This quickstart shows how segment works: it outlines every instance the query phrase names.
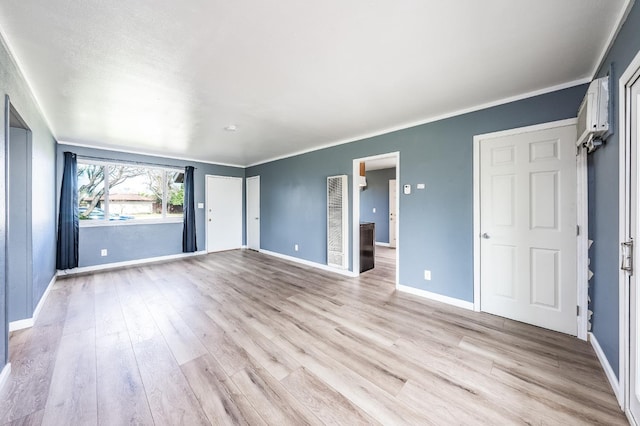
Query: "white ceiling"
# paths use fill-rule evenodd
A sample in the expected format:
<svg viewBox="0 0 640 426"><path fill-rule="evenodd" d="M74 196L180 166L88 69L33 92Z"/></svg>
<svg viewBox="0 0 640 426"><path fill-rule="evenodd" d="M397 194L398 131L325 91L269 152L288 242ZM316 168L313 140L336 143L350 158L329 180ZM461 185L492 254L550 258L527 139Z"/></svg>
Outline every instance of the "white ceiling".
<svg viewBox="0 0 640 426"><path fill-rule="evenodd" d="M482 105L557 86L568 86L591 78L630 0L455 0L327 0L314 2L294 0L259 1L235 0L110 0L1 0L0 5L0 29L29 82L57 139L62 141L243 166L395 129ZM230 133L223 128L234 123L239 130Z"/></svg>

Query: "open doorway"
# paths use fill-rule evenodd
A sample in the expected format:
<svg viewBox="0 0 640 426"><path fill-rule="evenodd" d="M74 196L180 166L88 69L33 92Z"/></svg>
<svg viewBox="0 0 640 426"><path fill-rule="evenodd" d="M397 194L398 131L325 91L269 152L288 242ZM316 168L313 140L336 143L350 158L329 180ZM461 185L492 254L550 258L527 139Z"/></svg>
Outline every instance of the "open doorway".
<svg viewBox="0 0 640 426"><path fill-rule="evenodd" d="M398 236L399 212L398 188L399 176L399 152L354 159L353 164L354 175L353 184L353 265L355 274L365 273L369 275L374 274L379 278L386 279L398 285L398 258L399 240Z"/></svg>

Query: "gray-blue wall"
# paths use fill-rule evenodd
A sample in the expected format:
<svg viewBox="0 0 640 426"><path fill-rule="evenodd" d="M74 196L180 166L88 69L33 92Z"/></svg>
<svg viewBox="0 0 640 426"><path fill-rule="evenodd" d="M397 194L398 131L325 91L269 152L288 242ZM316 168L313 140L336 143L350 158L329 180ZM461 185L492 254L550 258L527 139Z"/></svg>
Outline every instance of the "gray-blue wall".
<svg viewBox="0 0 640 426"><path fill-rule="evenodd" d="M32 256L34 260L32 267L32 295L26 310L29 318L55 273L56 215L51 213L56 211L55 202L55 140L32 95L28 86L3 41L0 39L0 96L9 95L12 105L24 120L32 132L32 169L31 180L33 188L37 188L37 192L32 197L32 214L29 218L32 230ZM5 306L0 317L0 328L3 336L0 340L0 365L5 365L8 337L8 327ZM2 254L0 268L0 277L1 299L5 300L5 290L6 282L5 271L4 232L0 233L2 237L0 243ZM4 231L4 222L5 206L2 204L0 220ZM4 177L0 181L2 188L0 195L4 204ZM2 153L6 145L5 135L2 131ZM4 110L0 123L4 130L5 124ZM4 171L0 176L4 176Z"/></svg>
<svg viewBox="0 0 640 426"><path fill-rule="evenodd" d="M389 180L396 178L396 168L366 171L367 186L360 194L360 218L361 222L371 222L375 223L375 232L376 242L389 243ZM375 213L372 211L375 207Z"/></svg>
<svg viewBox="0 0 640 426"><path fill-rule="evenodd" d="M591 262L590 267L595 274L590 283L591 309L594 313L592 317L592 330L614 371L619 375L619 298L618 285L619 249L618 234L619 212L618 205L619 139L620 129L616 129L616 133L608 139L605 146L588 157L589 177L589 238L595 241L590 251ZM640 5L636 2L598 73L598 78L606 75L609 70L609 65L613 64L613 84L612 89L614 108L613 120L617 126L619 118L618 80L640 49Z"/></svg>
<svg viewBox="0 0 640 426"><path fill-rule="evenodd" d="M247 176L261 175L261 245L264 249L326 265L326 176L349 174L349 200L351 213L352 159L400 151L400 185L426 183L426 189L399 196L399 279L401 284L467 301L473 301L473 135L576 117L578 107L587 87L582 85L455 117L251 167L247 171ZM432 281L425 281L422 274L425 269L432 270ZM299 244L299 252L294 252L294 244Z"/></svg>
<svg viewBox="0 0 640 426"><path fill-rule="evenodd" d="M81 226L79 236L79 267L135 260L182 253L182 223L146 224L129 224L124 221L103 226ZM63 152L70 151L82 156L88 156L114 160L121 160L182 167L190 165L195 167L194 178L194 185L196 212L196 233L198 250L205 250L205 209L198 209L196 204L205 202L205 175L214 175L244 177L244 169L240 168L158 157L58 144L57 151L58 172L57 181L58 194L62 178ZM244 208L245 200L243 195L243 245L245 240L244 227L245 219ZM100 250L107 248L108 256L101 257Z"/></svg>

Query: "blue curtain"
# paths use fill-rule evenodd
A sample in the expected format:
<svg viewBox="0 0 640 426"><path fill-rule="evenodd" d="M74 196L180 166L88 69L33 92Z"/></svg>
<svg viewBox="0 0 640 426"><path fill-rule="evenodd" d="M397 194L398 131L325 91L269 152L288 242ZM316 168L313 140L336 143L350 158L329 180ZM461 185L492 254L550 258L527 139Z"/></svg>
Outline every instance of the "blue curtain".
<svg viewBox="0 0 640 426"><path fill-rule="evenodd" d="M69 152L64 152L64 165L60 199L60 204L58 226L57 251L57 258L56 263L57 269L61 270L74 268L78 266L78 251L79 225L77 171L77 163L76 154Z"/></svg>
<svg viewBox="0 0 640 426"><path fill-rule="evenodd" d="M194 167L190 166L185 167L184 184L183 225L183 252L193 252L197 251L196 236L194 200Z"/></svg>

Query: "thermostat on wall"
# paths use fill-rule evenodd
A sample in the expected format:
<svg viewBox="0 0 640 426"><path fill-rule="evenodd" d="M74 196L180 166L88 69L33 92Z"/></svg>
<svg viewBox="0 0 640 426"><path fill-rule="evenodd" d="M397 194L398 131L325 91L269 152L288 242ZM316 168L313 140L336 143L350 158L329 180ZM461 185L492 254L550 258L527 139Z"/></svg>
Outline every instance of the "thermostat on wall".
<svg viewBox="0 0 640 426"><path fill-rule="evenodd" d="M405 184L403 187L403 193L407 195L411 193L411 185L409 184Z"/></svg>

